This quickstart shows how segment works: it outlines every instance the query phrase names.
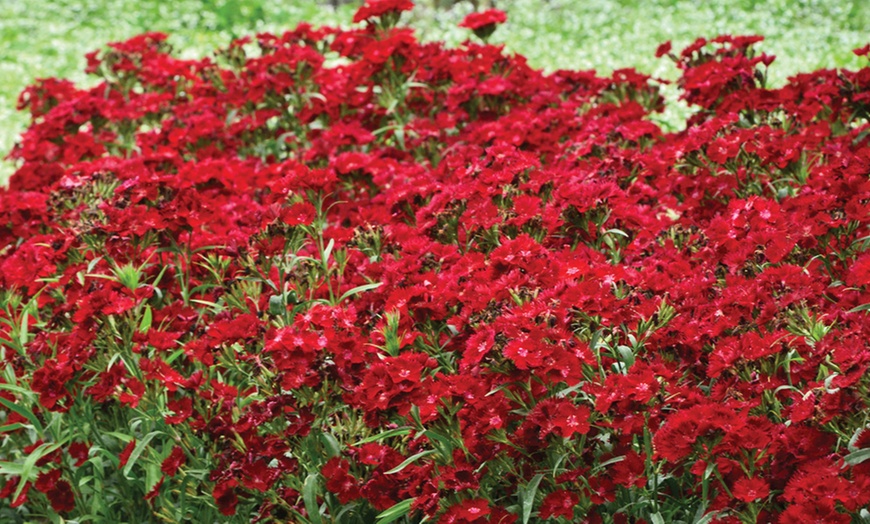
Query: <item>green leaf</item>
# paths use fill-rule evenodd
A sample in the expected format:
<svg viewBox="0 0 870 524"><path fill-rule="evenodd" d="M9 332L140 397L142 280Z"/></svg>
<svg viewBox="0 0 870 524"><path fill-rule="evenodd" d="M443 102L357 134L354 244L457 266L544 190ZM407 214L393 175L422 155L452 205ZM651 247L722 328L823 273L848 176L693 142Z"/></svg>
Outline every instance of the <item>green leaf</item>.
<svg viewBox="0 0 870 524"><path fill-rule="evenodd" d="M703 515L701 515L694 520L692 524L706 524L711 523L713 519L719 515L720 512L714 511Z"/></svg>
<svg viewBox="0 0 870 524"><path fill-rule="evenodd" d="M849 310L848 313L852 313L870 310L870 303L868 303L856 307Z"/></svg>
<svg viewBox="0 0 870 524"><path fill-rule="evenodd" d="M139 328L139 333L147 333L151 326L152 322L152 311L150 306L146 305L145 311L142 318Z"/></svg>
<svg viewBox="0 0 870 524"><path fill-rule="evenodd" d="M618 345L617 350L620 356L620 359L626 368L630 368L635 362L635 357L634 353L630 347L623 345Z"/></svg>
<svg viewBox="0 0 870 524"><path fill-rule="evenodd" d="M651 514L650 517L652 524L665 524L665 522L662 516L659 512L658 512Z"/></svg>
<svg viewBox="0 0 870 524"><path fill-rule="evenodd" d="M23 469L23 465L19 463L11 462L0 461L0 474L11 476L21 476Z"/></svg>
<svg viewBox="0 0 870 524"><path fill-rule="evenodd" d="M329 259L332 251L335 245L335 241L334 239L330 239L323 253L323 262L326 263Z"/></svg>
<svg viewBox="0 0 870 524"><path fill-rule="evenodd" d="M0 390L6 390L26 396L33 396L36 394L34 392L26 388L21 387L11 383L4 384L0 383ZM11 375L7 374L6 379L10 381L14 380L14 374ZM6 370L10 370L13 366L7 366Z"/></svg>
<svg viewBox="0 0 870 524"><path fill-rule="evenodd" d="M376 524L387 524L407 515L415 499L411 498L402 501L382 512L376 516Z"/></svg>
<svg viewBox="0 0 870 524"><path fill-rule="evenodd" d="M19 423L12 423L14 424L3 425L5 426L0 426L0 433L4 433L6 432L13 431L24 428L25 426Z"/></svg>
<svg viewBox="0 0 870 524"><path fill-rule="evenodd" d="M39 435L43 435L44 429L41 423L34 413L30 410L21 405L12 402L4 398L0 397L0 404L1 404L8 409L28 419Z"/></svg>
<svg viewBox="0 0 870 524"><path fill-rule="evenodd" d="M344 301L345 299L362 292L378 288L382 285L382 282L361 285L351 289L346 292L339 297L339 302Z"/></svg>
<svg viewBox="0 0 870 524"><path fill-rule="evenodd" d="M861 449L857 451L853 452L849 454L844 457L844 461L848 464L852 466L859 464L869 459L870 459L870 448L866 449Z"/></svg>
<svg viewBox="0 0 870 524"><path fill-rule="evenodd" d="M326 449L328 457L331 458L340 455L341 451L341 446L337 439L330 433L323 432L320 436L322 443Z"/></svg>
<svg viewBox="0 0 870 524"><path fill-rule="evenodd" d="M269 300L269 313L275 316L280 314L286 310L283 297L278 295L272 295Z"/></svg>
<svg viewBox="0 0 870 524"><path fill-rule="evenodd" d="M167 364L171 364L179 357L184 354L184 350L183 348L179 348L171 354L170 355L165 361Z"/></svg>
<svg viewBox="0 0 870 524"><path fill-rule="evenodd" d="M379 433L362 439L352 444L353 446L357 446L368 443L373 442L379 441L385 439L395 436L403 436L408 434L411 432L411 428L404 427L406 428L398 428Z"/></svg>
<svg viewBox="0 0 870 524"><path fill-rule="evenodd" d="M540 483L543 478L543 474L537 474L532 479L525 487L521 488L519 492L522 511L522 520L523 524L527 524L529 522L534 504L536 493Z"/></svg>
<svg viewBox="0 0 870 524"><path fill-rule="evenodd" d="M309 516L310 522L314 524L322 524L319 507L317 503L317 492L319 488L318 473L312 473L307 476L302 488L303 499L305 507Z"/></svg>
<svg viewBox="0 0 870 524"><path fill-rule="evenodd" d="M22 315L21 325L19 332L19 343L22 349L24 348L28 341L28 324L29 314L26 310Z"/></svg>
<svg viewBox="0 0 870 524"><path fill-rule="evenodd" d="M422 457L437 453L437 450L427 450L418 453L408 458L394 468L386 472L385 474L394 474L399 472L409 465Z"/></svg>
<svg viewBox="0 0 870 524"><path fill-rule="evenodd" d="M137 443L132 452L127 462L122 471L123 476L127 477L132 468L152 439L156 436L165 433L161 431L153 431L145 436L142 440Z"/></svg>
<svg viewBox="0 0 870 524"><path fill-rule="evenodd" d="M22 466L20 477L22 477L11 500L16 500L19 496L27 482L34 476L33 470L40 459L60 448L63 444L59 443L44 443L34 450L25 460Z"/></svg>
<svg viewBox="0 0 870 524"><path fill-rule="evenodd" d="M449 460L455 447L453 442L450 437L437 432L433 430L425 430L424 435L432 441L438 442L441 446L441 452L443 457Z"/></svg>

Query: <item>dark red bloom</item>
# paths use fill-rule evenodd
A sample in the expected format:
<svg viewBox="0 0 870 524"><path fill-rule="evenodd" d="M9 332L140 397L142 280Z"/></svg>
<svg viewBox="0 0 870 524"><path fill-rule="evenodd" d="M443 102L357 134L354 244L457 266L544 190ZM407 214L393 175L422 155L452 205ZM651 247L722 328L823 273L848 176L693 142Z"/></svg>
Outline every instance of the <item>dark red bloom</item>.
<svg viewBox="0 0 870 524"><path fill-rule="evenodd" d="M57 512L69 512L75 510L75 498L70 483L65 480L59 480L45 493L52 507Z"/></svg>
<svg viewBox="0 0 870 524"><path fill-rule="evenodd" d="M180 467L186 462L186 457L183 449L179 446L174 446L171 452L163 461L161 465L161 470L166 476L171 477L175 476Z"/></svg>
<svg viewBox="0 0 870 524"><path fill-rule="evenodd" d="M128 443L119 455L119 467L125 467L132 453L136 446L137 442L134 438Z"/></svg>
<svg viewBox="0 0 870 524"><path fill-rule="evenodd" d="M237 506L239 501L238 496L235 489L237 485L237 481L233 480L227 480L216 483L213 491L213 497L221 513L226 516L231 516L235 515Z"/></svg>
<svg viewBox="0 0 870 524"><path fill-rule="evenodd" d="M352 22L356 23L373 18L380 17L388 13L399 13L413 9L414 5L412 0L368 0L355 12Z"/></svg>
<svg viewBox="0 0 870 524"><path fill-rule="evenodd" d="M672 48L672 45L671 41L666 41L658 46L655 52L655 58L659 58L666 55L670 53Z"/></svg>
<svg viewBox="0 0 870 524"><path fill-rule="evenodd" d="M321 472L326 479L326 488L331 492L337 495L341 503L345 504L361 497L360 486L359 481L349 474L349 462L338 457L334 457L327 462L323 467Z"/></svg>
<svg viewBox="0 0 870 524"><path fill-rule="evenodd" d="M79 442L73 442L68 446L67 450L69 454L75 461L74 465L78 467L82 466L88 459L90 447L87 443Z"/></svg>
<svg viewBox="0 0 870 524"><path fill-rule="evenodd" d="M144 497L148 501L152 501L158 496L166 478L164 474L154 485Z"/></svg>
<svg viewBox="0 0 870 524"><path fill-rule="evenodd" d="M735 498L748 503L760 499L764 499L770 494L770 488L767 482L758 478L749 478L745 477L738 480L734 485L732 489L732 493Z"/></svg>
<svg viewBox="0 0 870 524"><path fill-rule="evenodd" d="M497 9L489 9L485 11L472 13L468 15L460 22L459 27L477 30L484 28L488 26L493 26L507 22L507 16L505 12Z"/></svg>
<svg viewBox="0 0 870 524"><path fill-rule="evenodd" d="M449 508L445 514L438 520L439 524L468 524L488 521L486 518L491 512L488 501L482 499L473 499L464 501Z"/></svg>
<svg viewBox="0 0 870 524"><path fill-rule="evenodd" d="M578 494L567 490L557 490L547 495L544 499L539 510L539 517L544 519L558 517L563 517L570 520L574 519L574 508L580 503L580 498Z"/></svg>

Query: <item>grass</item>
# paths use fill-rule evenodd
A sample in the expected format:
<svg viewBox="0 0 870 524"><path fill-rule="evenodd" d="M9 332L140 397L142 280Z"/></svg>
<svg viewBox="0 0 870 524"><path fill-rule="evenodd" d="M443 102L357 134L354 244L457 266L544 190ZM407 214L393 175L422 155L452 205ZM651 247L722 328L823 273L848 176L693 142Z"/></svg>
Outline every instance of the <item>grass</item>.
<svg viewBox="0 0 870 524"><path fill-rule="evenodd" d="M525 55L532 65L546 69L595 69L604 73L627 66L659 77L673 79L676 71L668 61L654 59L655 48L664 40L672 40L676 50L700 36L722 34L761 34L767 38L762 49L778 57L770 72L773 84L781 84L790 74L826 67L860 68L867 60L858 59L850 51L870 41L870 3L863 0L734 0L723 1L663 0L495 0L496 6L508 12L509 24L499 29L493 40L504 43L509 50ZM264 31L279 32L305 20L314 24L348 24L355 7L349 4L336 9L313 0L58 0L0 0L0 153L7 153L26 126L26 117L14 110L18 93L37 77L66 77L85 84L84 54L110 41L118 41L147 30L166 31L182 56L203 56L237 36ZM424 39L442 39L455 44L469 35L455 26L472 8L470 2L460 1L450 10L435 10L423 4L407 18ZM0 164L0 181L6 180L15 167L8 161ZM665 123L676 124L681 110L665 115ZM673 90L665 91L673 99Z"/></svg>

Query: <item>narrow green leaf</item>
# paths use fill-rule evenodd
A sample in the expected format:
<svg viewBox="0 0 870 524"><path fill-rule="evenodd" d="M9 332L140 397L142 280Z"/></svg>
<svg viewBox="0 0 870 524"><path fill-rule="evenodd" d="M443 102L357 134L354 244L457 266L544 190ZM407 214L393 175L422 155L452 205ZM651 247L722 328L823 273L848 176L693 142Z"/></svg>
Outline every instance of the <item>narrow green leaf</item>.
<svg viewBox="0 0 870 524"><path fill-rule="evenodd" d="M381 281L376 283L366 284L355 287L342 294L339 300L339 302L343 301L348 298L359 293L370 290L375 289L382 285Z"/></svg>
<svg viewBox="0 0 870 524"><path fill-rule="evenodd" d="M6 432L13 431L24 428L25 426L19 423L12 423L14 424L3 425L5 426L0 426L0 433L4 433Z"/></svg>
<svg viewBox="0 0 870 524"><path fill-rule="evenodd" d="M184 354L184 350L185 349L181 348L173 352L170 356L165 359L166 364L171 364L179 357Z"/></svg>
<svg viewBox="0 0 870 524"><path fill-rule="evenodd" d="M595 467L595 471L600 471L610 465L621 462L626 458L623 454L619 456L615 457L602 462Z"/></svg>
<svg viewBox="0 0 870 524"><path fill-rule="evenodd" d="M156 435L165 434L161 431L153 431L145 436L141 441L136 444L127 462L122 471L123 476L126 477L129 473L136 462L150 442Z"/></svg>
<svg viewBox="0 0 870 524"><path fill-rule="evenodd" d="M870 310L870 303L867 303L856 307L849 310L848 313L852 313Z"/></svg>
<svg viewBox="0 0 870 524"><path fill-rule="evenodd" d="M61 443L44 443L33 451L25 460L22 466L21 475L21 479L11 500L16 500L19 496L27 482L31 480L35 476L33 471L37 463L40 459L61 447Z"/></svg>
<svg viewBox="0 0 870 524"><path fill-rule="evenodd" d="M323 253L323 262L326 263L329 259L332 251L335 245L335 241L334 239L330 239Z"/></svg>
<svg viewBox="0 0 870 524"><path fill-rule="evenodd" d="M713 520L719 513L715 511L704 515L702 515L693 522L693 524L707 524L713 521Z"/></svg>
<svg viewBox="0 0 870 524"><path fill-rule="evenodd" d="M0 461L0 474L11 476L21 476L23 468L23 465L19 463Z"/></svg>
<svg viewBox="0 0 870 524"><path fill-rule="evenodd" d="M152 322L152 311L150 306L146 305L145 311L142 318L139 328L139 333L147 333L151 326Z"/></svg>
<svg viewBox="0 0 870 524"><path fill-rule="evenodd" d="M866 449L861 449L857 451L853 452L849 454L844 457L844 461L851 466L859 464L869 459L870 459L870 448Z"/></svg>
<svg viewBox="0 0 870 524"><path fill-rule="evenodd" d="M14 384L17 384L17 380L13 366L8 365L4 366L3 375L5 379L6 383L4 384L0 384L0 389L8 389L12 387L19 387ZM19 388L23 391L28 391L21 388ZM5 348L3 348L4 352L5 354ZM15 390L10 389L11 392Z"/></svg>
<svg viewBox="0 0 870 524"><path fill-rule="evenodd" d="M306 478L302 491L304 504L308 514L310 522L313 524L322 524L319 507L317 503L317 492L319 488L319 474L315 473L311 473Z"/></svg>
<svg viewBox="0 0 870 524"><path fill-rule="evenodd" d="M39 435L43 435L44 429L41 423L34 413L30 410L21 405L12 402L4 398L0 397L0 404L1 404L8 409L28 419Z"/></svg>
<svg viewBox="0 0 870 524"><path fill-rule="evenodd" d="M184 519L184 516L186 508L185 504L187 495L187 486L190 481L193 477L190 475L185 475L182 481L180 488L180 498L177 506L176 513L176 521L181 523Z"/></svg>
<svg viewBox="0 0 870 524"><path fill-rule="evenodd" d="M103 435L110 436L119 440L125 443L129 443L134 437L124 433L111 431L109 432L104 432Z"/></svg>
<svg viewBox="0 0 870 524"><path fill-rule="evenodd" d="M540 483L543 478L543 474L536 474L533 478L525 487L520 490L520 495L522 510L522 520L523 524L527 524L529 522L534 504L536 493Z"/></svg>
<svg viewBox="0 0 870 524"><path fill-rule="evenodd" d="M0 390L6 390L26 396L33 396L34 392L30 390L14 384L13 383L8 383L4 384L0 383ZM12 373L10 382L16 377ZM10 375L8 373L6 377L8 381L10 379ZM12 366L7 366L6 368L7 370L12 368Z"/></svg>
<svg viewBox="0 0 870 524"><path fill-rule="evenodd" d="M376 516L376 524L387 524L407 515L415 499L411 498L402 501L382 512Z"/></svg>
<svg viewBox="0 0 870 524"><path fill-rule="evenodd" d="M650 517L652 524L665 524L665 522L662 516L659 512L658 512L651 514Z"/></svg>
<svg viewBox="0 0 870 524"><path fill-rule="evenodd" d="M406 428L398 428L379 433L362 439L352 444L353 446L357 446L368 443L373 442L379 441L385 439L395 436L403 436L408 434L411 432L411 428L404 427Z"/></svg>
<svg viewBox="0 0 870 524"><path fill-rule="evenodd" d="M394 474L399 472L412 463L421 458L438 452L435 450L427 450L418 453L408 458L394 468L386 472L385 474Z"/></svg>
<svg viewBox="0 0 870 524"><path fill-rule="evenodd" d="M19 343L23 351L24 346L28 343L28 332L29 314L26 310L22 315L22 318L19 333Z"/></svg>

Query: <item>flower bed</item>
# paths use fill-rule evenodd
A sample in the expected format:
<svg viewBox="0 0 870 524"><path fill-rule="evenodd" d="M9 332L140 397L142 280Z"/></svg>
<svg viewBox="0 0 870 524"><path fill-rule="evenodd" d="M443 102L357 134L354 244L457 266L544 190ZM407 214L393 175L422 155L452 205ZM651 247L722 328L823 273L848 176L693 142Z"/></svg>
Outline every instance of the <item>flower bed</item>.
<svg viewBox="0 0 870 524"><path fill-rule="evenodd" d="M778 90L763 86L770 57L754 52L758 37L702 39L676 55L666 43L658 51L677 62L683 96L696 110L682 133L665 134L648 118L664 106L655 80L628 69L601 78L590 72L560 71L546 75L497 47L469 42L456 49L417 42L411 30L395 27L408 0L369 0L352 30L300 26L289 33L237 40L211 60L174 59L162 34L145 34L90 56L88 70L103 80L88 90L57 79L43 80L21 94L33 122L12 155L21 165L0 197L0 336L3 340L0 515L7 521L180 522L638 522L852 522L870 516L870 434L868 428L870 341L870 70L802 73ZM464 25L485 39L504 18L497 11L468 18Z"/></svg>

